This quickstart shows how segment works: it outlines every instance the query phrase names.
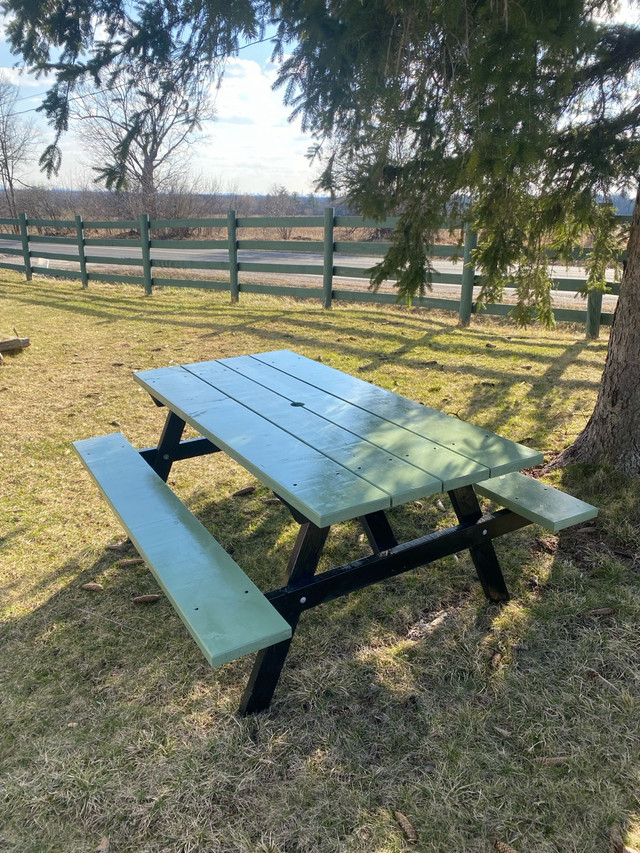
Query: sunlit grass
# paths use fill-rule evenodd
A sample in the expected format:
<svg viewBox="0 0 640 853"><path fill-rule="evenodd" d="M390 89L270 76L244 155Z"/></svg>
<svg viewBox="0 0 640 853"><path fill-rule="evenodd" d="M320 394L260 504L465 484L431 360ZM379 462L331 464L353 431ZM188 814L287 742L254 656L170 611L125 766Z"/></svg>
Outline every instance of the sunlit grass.
<svg viewBox="0 0 640 853"><path fill-rule="evenodd" d="M30 336L32 346L0 364L0 684L0 849L28 853L93 851L106 836L112 851L228 853L400 853L410 844L394 812L405 814L418 836L417 851L490 853L497 838L522 853L608 852L613 837L639 845L638 693L640 669L639 489L609 470L582 466L555 473L549 481L601 507L598 521L555 535L531 526L497 545L513 599L501 609L486 603L466 554L392 580L304 614L271 711L245 720L234 714L252 662L248 658L211 670L165 600L146 608L132 604L132 596L157 590L143 565L126 565L136 553L106 548L122 539L120 528L69 447L74 439L120 430L139 448L157 442L164 416L130 378L133 370L286 347L545 451L556 454L580 431L592 409L605 356L606 340L586 345L581 327L520 331L506 322L485 317L463 331L453 315L415 310L339 305L327 312L311 302L245 296L233 307L224 294L163 290L146 299L138 290L6 278L0 281L0 333ZM286 509L236 464L218 455L175 465L169 482L261 588L279 586L297 530ZM447 499L428 498L393 511L390 520L402 539L452 522ZM331 531L324 566L367 554L359 528L351 523ZM234 490L255 484L252 494L233 498ZM82 589L89 580L103 584L102 593Z"/></svg>

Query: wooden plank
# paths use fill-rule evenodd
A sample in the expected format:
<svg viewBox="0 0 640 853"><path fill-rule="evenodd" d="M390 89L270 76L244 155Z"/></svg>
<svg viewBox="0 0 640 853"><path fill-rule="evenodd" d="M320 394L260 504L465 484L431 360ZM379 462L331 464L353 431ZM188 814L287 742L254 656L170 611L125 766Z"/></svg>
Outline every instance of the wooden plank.
<svg viewBox="0 0 640 853"><path fill-rule="evenodd" d="M133 378L156 399L168 406L202 435L224 451L320 528L381 509L389 508L391 503L389 495L285 431L221 392L216 395L208 384L183 368L177 366L135 373Z"/></svg>
<svg viewBox="0 0 640 853"><path fill-rule="evenodd" d="M234 561L120 433L73 443L77 452L185 625L209 662L214 666L285 640L291 636L291 628Z"/></svg>
<svg viewBox="0 0 640 853"><path fill-rule="evenodd" d="M288 296L299 299L313 298L322 299L323 295L323 288L279 285L263 284L255 284L246 282L239 284L239 292L248 293L265 294L275 296Z"/></svg>
<svg viewBox="0 0 640 853"><path fill-rule="evenodd" d="M154 287L196 288L208 290L229 291L229 281L224 282L204 280L161 278L154 276Z"/></svg>
<svg viewBox="0 0 640 853"><path fill-rule="evenodd" d="M392 438L399 439L396 433L405 432L393 427L394 436L384 443L376 438L370 442L366 440L368 424L359 433L331 418L323 417L309 398L303 405L296 395L296 388L287 388L284 383L275 388L270 388L267 381L278 373L248 357L227 360L234 364L235 369L226 366L226 360L186 366L188 370L209 384L216 391L220 391L312 448L370 483L390 496L391 506L443 491L443 481L423 465L407 460L410 453L406 440L402 445L400 453L392 451ZM470 474L468 461L457 457L455 462L464 463L464 471L459 474L468 482L473 482L477 474L477 465ZM417 449L411 448L415 455L420 453L427 457L432 445L407 433L405 439L415 439L422 446ZM389 423L374 424L371 433L378 427L389 428ZM256 376L261 367L266 368L267 377ZM259 378L264 378L267 384L260 384Z"/></svg>
<svg viewBox="0 0 640 853"><path fill-rule="evenodd" d="M391 505L469 484L489 475L489 469L480 464L320 389L315 388L293 376L289 376L250 356L244 356L187 366L189 370L234 398L343 464L348 458L351 469L391 495ZM354 448L351 452L337 457L340 445ZM238 375L235 380L223 372L223 366Z"/></svg>
<svg viewBox="0 0 640 853"><path fill-rule="evenodd" d="M85 259L87 263L115 266L143 266L143 260L139 257L118 258L110 256L102 256L89 254L85 254Z"/></svg>
<svg viewBox="0 0 640 853"><path fill-rule="evenodd" d="M31 252L33 262L38 258L63 261L78 262L79 258L78 254L58 253L50 251L39 250ZM3 252L8 251L3 248Z"/></svg>
<svg viewBox="0 0 640 853"><path fill-rule="evenodd" d="M370 279L371 274L365 270L354 266L353 267L349 266L336 265L334 268L334 275L340 277ZM396 297L395 296L397 302L397 295Z"/></svg>
<svg viewBox="0 0 640 853"><path fill-rule="evenodd" d="M362 255L383 256L393 245L389 242L365 242L337 241L335 244L335 252L348 255Z"/></svg>
<svg viewBox="0 0 640 853"><path fill-rule="evenodd" d="M220 217L216 218L170 219L150 219L150 228L154 229L179 228L221 228L226 229L227 223L226 217Z"/></svg>
<svg viewBox="0 0 640 853"><path fill-rule="evenodd" d="M366 268L337 265L333 268L336 276L352 278L364 278L369 279L371 276L371 267ZM459 273L446 273L435 270L430 278L431 282L456 285L460 285L462 276L462 267ZM387 280L392 281L396 281L396 276L390 275Z"/></svg>
<svg viewBox="0 0 640 853"><path fill-rule="evenodd" d="M185 239L155 239L150 241L150 245L152 249L191 249L200 250L219 249L219 248L226 249L228 245L227 239Z"/></svg>
<svg viewBox="0 0 640 853"><path fill-rule="evenodd" d="M288 264L273 262L238 262L238 268L240 272L266 272L287 274L294 275L317 275L322 276L324 271L323 265L319 264L314 265L292 264Z"/></svg>
<svg viewBox="0 0 640 853"><path fill-rule="evenodd" d="M67 279L71 280L82 279L82 275L81 271L77 270L62 269L33 267L34 270L38 270L42 269L42 274L51 277Z"/></svg>
<svg viewBox="0 0 640 853"><path fill-rule="evenodd" d="M347 255L361 255L384 256L393 243L380 241L361 242L351 241L339 241L335 243L335 252ZM455 245L439 245L432 246L429 255L432 257L457 258L462 259L462 248Z"/></svg>
<svg viewBox="0 0 640 853"><path fill-rule="evenodd" d="M144 278L141 276L127 275L123 272L118 274L98 273L90 272L88 275L89 281L98 281L108 283L118 283L136 285L144 285Z"/></svg>
<svg viewBox="0 0 640 853"><path fill-rule="evenodd" d="M323 364L286 350L256 355L255 358L278 369L287 374L301 378L311 386L323 390L339 398L402 427L483 465L490 471L490 477L538 464L543 461L543 455L537 451L433 409L382 389Z"/></svg>
<svg viewBox="0 0 640 853"><path fill-rule="evenodd" d="M110 247L129 247L139 249L140 247L140 239L138 235L130 238L86 238L85 243L86 246ZM140 224L139 221L133 224L137 233L139 230ZM90 226L85 223L85 231Z"/></svg>
<svg viewBox="0 0 640 853"><path fill-rule="evenodd" d="M411 304L415 307L428 307L433 309L453 311L459 311L461 299L452 299L432 297L413 297Z"/></svg>
<svg viewBox="0 0 640 853"><path fill-rule="evenodd" d="M586 310L564 309L554 308L554 316L557 321L564 321L582 324L586 323L587 314ZM505 316L509 315L513 312L514 306L501 304L488 304L482 307L483 313L494 315Z"/></svg>
<svg viewBox="0 0 640 853"><path fill-rule="evenodd" d="M378 221L360 216L349 215L335 217L335 227L344 227L383 228L393 229L399 223L399 217L391 217L382 221Z"/></svg>
<svg viewBox="0 0 640 853"><path fill-rule="evenodd" d="M476 492L530 520L554 532L596 517L598 513L597 508L540 481L519 473L511 473L484 481L475 486Z"/></svg>
<svg viewBox="0 0 640 853"><path fill-rule="evenodd" d="M105 221L85 221L84 224L85 229L102 230L100 229L111 230L137 230L139 224L138 220L109 220Z"/></svg>
<svg viewBox="0 0 640 853"><path fill-rule="evenodd" d="M386 304L398 304L398 297L397 293L388 293L380 292L376 293L368 290L356 291L351 291L338 288L334 288L332 294L332 298L337 301L363 302L367 303Z"/></svg>
<svg viewBox="0 0 640 853"><path fill-rule="evenodd" d="M192 269L213 270L228 271L231 264L227 261L208 261L204 260L174 259L160 259L151 257L151 263L154 268L181 269ZM124 263L121 259L118 263Z"/></svg>

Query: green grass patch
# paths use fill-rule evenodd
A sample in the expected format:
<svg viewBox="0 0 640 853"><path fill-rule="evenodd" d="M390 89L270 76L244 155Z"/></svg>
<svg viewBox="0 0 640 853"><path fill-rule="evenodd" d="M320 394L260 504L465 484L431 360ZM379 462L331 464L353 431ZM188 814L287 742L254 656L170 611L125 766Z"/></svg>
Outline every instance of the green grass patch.
<svg viewBox="0 0 640 853"><path fill-rule="evenodd" d="M131 598L157 589L145 566L127 564L134 551L109 549L123 534L70 447L75 439L121 430L138 448L156 443L164 417L130 376L136 370L286 347L554 455L573 440L593 409L607 342L585 343L581 327L519 330L505 321L485 316L463 330L448 313L342 304L327 312L310 302L246 295L234 306L225 294L165 289L145 298L137 289L35 280L29 283L7 273L0 280L0 334L30 336L32 346L0 364L0 849L28 853L87 853L107 839L112 853L398 853L404 851L490 853L497 838L521 853L608 851L612 837L640 846L638 687L640 676L640 489L604 467L579 466L554 473L549 481L602 508L597 520L555 535L533 526L496 543L513 599L502 608L487 604L465 553L361 591L303 615L271 711L244 720L235 713L252 661L245 658L211 670L165 600L140 608ZM169 482L262 589L279 585L298 529L285 508L244 470L220 455L175 464ZM426 498L391 512L391 522L402 539L452 523L447 498ZM368 547L355 523L331 531L323 566L365 555ZM405 814L419 839L411 844L395 813ZM102 593L84 590L90 580L103 584ZM247 484L257 488L245 497L232 495Z"/></svg>

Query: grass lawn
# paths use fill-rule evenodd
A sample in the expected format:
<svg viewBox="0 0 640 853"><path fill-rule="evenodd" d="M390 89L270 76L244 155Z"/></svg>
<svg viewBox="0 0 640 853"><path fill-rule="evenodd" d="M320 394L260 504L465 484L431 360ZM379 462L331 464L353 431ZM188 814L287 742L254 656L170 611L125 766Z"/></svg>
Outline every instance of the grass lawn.
<svg viewBox="0 0 640 853"><path fill-rule="evenodd" d="M119 430L138 448L156 443L164 416L130 377L133 370L287 347L554 455L581 430L593 406L606 352L606 339L587 345L582 327L520 330L502 320L474 318L472 329L458 329L454 314L342 304L327 312L310 302L244 296L236 306L223 294L161 290L146 298L138 289L23 280L0 272L0 334L29 336L33 345L0 364L0 850L24 853L188 853L398 853L404 851L487 853L617 853L640 844L640 559L640 491L636 483L594 466L555 471L549 481L602 508L599 519L555 536L533 525L496 544L513 599L502 607L486 604L466 553L362 591L304 614L270 711L249 719L234 713L251 666L250 657L211 670L165 600L144 607L131 599L157 590L150 574L123 542L119 526L70 447L72 440ZM262 589L279 585L297 529L286 509L239 467L219 454L174 465L169 482ZM391 522L402 539L452 522L447 498L429 497L393 511ZM367 553L360 529L347 523L332 530L325 559L335 564ZM248 484L257 488L246 496L232 494Z"/></svg>

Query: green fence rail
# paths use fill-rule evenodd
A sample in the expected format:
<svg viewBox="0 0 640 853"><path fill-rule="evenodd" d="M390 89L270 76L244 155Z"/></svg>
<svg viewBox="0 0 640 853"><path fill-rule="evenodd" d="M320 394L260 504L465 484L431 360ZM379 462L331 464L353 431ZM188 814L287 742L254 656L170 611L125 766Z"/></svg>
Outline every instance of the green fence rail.
<svg viewBox="0 0 640 853"><path fill-rule="evenodd" d="M238 302L241 293L257 293L318 299L327 310L336 301L397 303L397 293L387 288L376 291L349 283L357 279L368 280L370 267L385 254L391 244L382 239L349 240L358 229L378 236L397 224L397 218L380 223L354 216L336 216L331 207L322 216L238 217L232 209L226 217L193 219L153 220L143 213L137 220L99 221L33 219L22 213L18 219L0 218L0 264L0 268L23 270L28 281L35 274L57 278L78 279L85 289L92 282L125 283L141 286L148 295L156 287L189 287L228 291L232 302ZM455 297L431 295L411 299L411 305L456 311L461 325L468 325L478 308L473 296L482 280L471 259L478 236L468 227L457 244L433 246L434 271L431 284L453 286ZM602 292L591 292L583 302L583 308L555 308L556 320L585 324L587 338L598 338L601 325L611 324L613 313L602 308ZM279 230L289 235L293 228L315 229L320 239L242 239L247 229ZM243 273L318 277L319 286L248 281L243 279ZM584 287L584 275L553 278L554 290L576 294ZM483 307L487 314L508 315L514 305L494 304ZM438 258L459 261L455 272L437 270ZM287 263L281 256L291 252L309 256L308 262ZM226 272L225 280L206 279L208 271ZM589 249L576 250L577 264L587 256ZM348 257L366 259L366 264L350 265ZM251 252L269 253L257 260L246 257ZM617 295L619 286L612 281L609 293ZM183 271L183 277L170 277L171 270ZM121 267L120 272L104 272L104 268ZM193 237L194 232L205 232L205 236ZM67 263L66 269L50 262ZM348 232L339 240L341 229Z"/></svg>

